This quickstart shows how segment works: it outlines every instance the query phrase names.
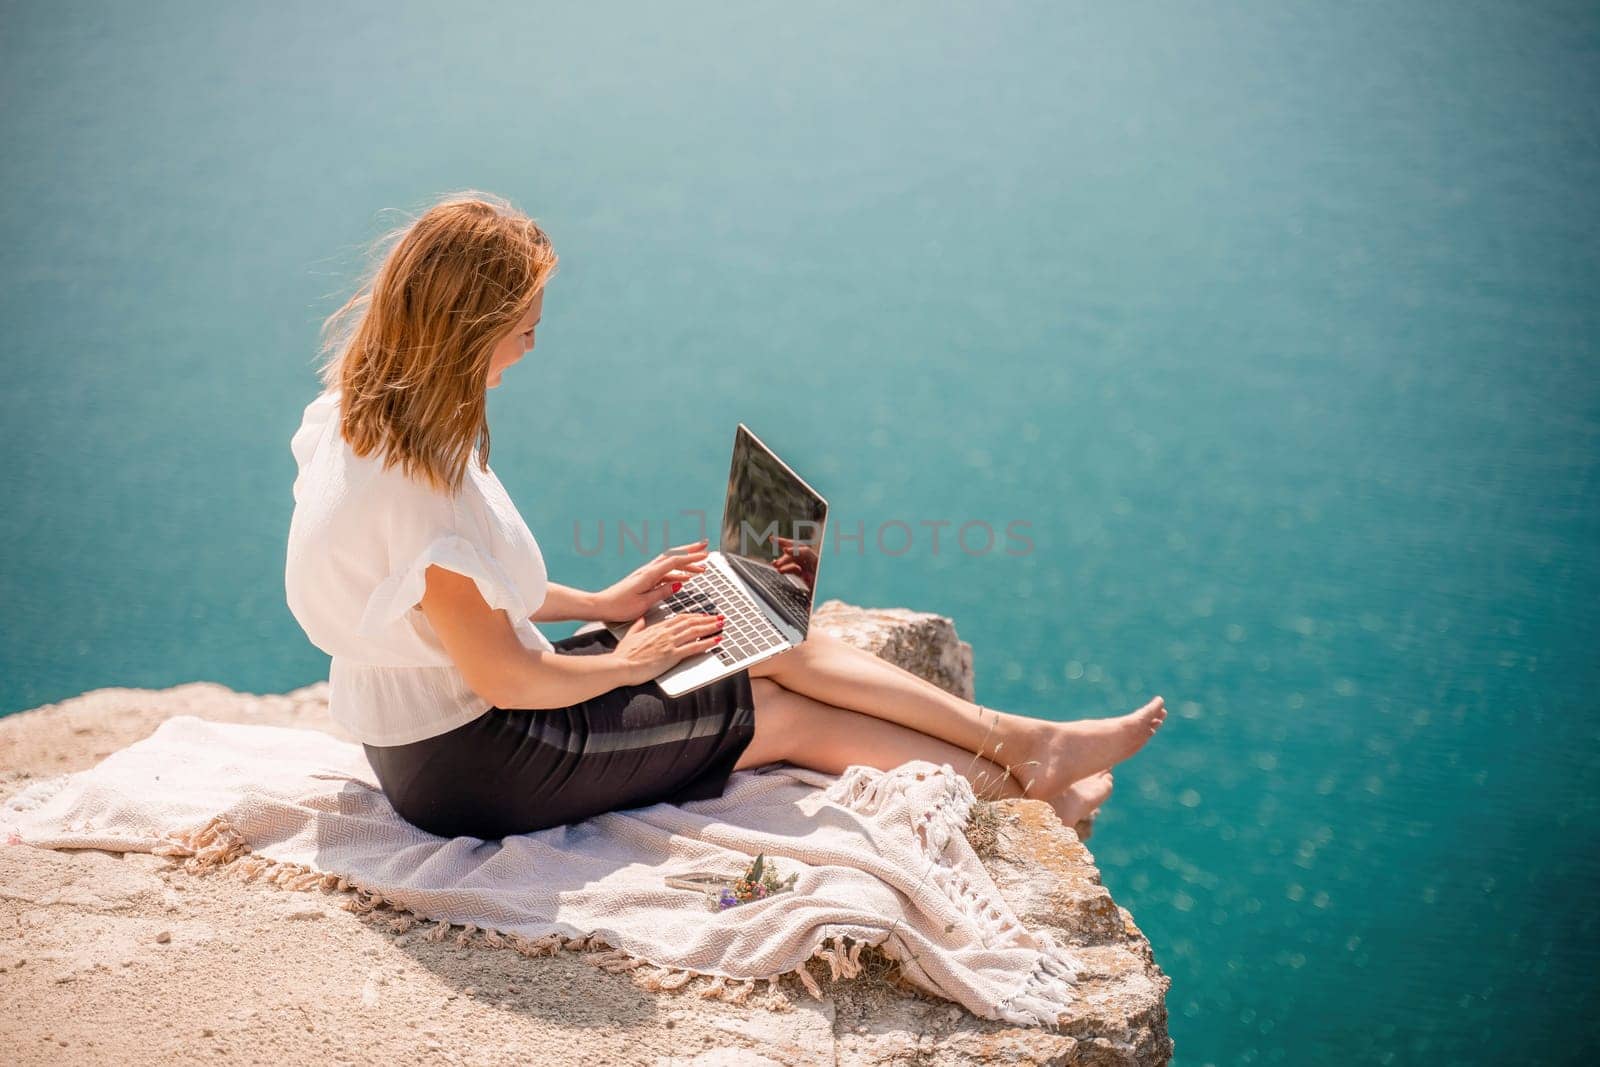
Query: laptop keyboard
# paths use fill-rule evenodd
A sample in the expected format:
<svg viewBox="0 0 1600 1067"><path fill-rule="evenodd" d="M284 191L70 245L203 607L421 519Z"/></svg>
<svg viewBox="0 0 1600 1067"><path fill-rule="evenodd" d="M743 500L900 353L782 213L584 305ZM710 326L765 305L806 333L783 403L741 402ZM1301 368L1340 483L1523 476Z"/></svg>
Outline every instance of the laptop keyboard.
<svg viewBox="0 0 1600 1067"><path fill-rule="evenodd" d="M741 576L754 584L758 584L774 600L791 605L797 618L806 618L809 612L810 600L808 593L802 591L776 570L756 565L748 565L741 570Z"/></svg>
<svg viewBox="0 0 1600 1067"><path fill-rule="evenodd" d="M731 664L747 657L784 644L787 640L756 607L716 567L709 567L684 584L682 588L659 603L660 610L653 609L647 615L652 621L682 612L700 612L725 615L722 641L708 651L714 654L725 664Z"/></svg>

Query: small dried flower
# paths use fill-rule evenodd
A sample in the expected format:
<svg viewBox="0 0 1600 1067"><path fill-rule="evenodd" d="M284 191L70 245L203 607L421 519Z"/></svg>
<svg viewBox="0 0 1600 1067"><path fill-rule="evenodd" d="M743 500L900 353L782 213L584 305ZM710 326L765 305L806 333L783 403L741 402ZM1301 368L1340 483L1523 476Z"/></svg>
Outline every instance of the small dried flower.
<svg viewBox="0 0 1600 1067"><path fill-rule="evenodd" d="M712 905L716 909L724 909L755 900L765 899L776 893L791 890L798 876L794 873L779 881L771 865L767 863L763 854L758 854L745 874L734 881L731 888L723 888L717 895Z"/></svg>

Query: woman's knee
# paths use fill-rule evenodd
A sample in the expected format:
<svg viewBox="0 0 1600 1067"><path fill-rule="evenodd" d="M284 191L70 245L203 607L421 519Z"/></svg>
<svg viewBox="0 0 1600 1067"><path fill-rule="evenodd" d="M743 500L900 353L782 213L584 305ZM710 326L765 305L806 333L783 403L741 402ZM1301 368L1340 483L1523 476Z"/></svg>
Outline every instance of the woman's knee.
<svg viewBox="0 0 1600 1067"><path fill-rule="evenodd" d="M813 626L808 629L805 639L789 651L804 656L824 652L845 644L841 639L817 627Z"/></svg>
<svg viewBox="0 0 1600 1067"><path fill-rule="evenodd" d="M803 641L779 654L750 667L752 677L777 675L786 670L792 670L802 666L818 654L825 654L833 648L845 644L841 640L815 627L811 627Z"/></svg>

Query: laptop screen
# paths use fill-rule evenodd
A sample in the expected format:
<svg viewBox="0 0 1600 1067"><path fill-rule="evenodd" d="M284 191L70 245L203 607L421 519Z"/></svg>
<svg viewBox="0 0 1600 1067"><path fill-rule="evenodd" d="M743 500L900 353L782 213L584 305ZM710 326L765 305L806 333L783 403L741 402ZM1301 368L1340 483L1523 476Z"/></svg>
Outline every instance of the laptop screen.
<svg viewBox="0 0 1600 1067"><path fill-rule="evenodd" d="M807 631L813 606L827 513L827 502L792 471L741 423L737 427L718 549L751 588L803 636Z"/></svg>

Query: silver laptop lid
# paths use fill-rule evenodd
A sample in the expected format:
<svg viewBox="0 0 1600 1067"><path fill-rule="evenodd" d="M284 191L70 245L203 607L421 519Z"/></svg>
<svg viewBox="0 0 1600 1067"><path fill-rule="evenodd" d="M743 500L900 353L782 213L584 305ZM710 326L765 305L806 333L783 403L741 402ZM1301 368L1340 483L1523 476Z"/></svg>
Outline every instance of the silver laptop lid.
<svg viewBox="0 0 1600 1067"><path fill-rule="evenodd" d="M813 605L826 525L828 503L741 422L736 429L719 549L728 562L764 601L803 635L807 632Z"/></svg>

